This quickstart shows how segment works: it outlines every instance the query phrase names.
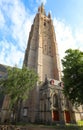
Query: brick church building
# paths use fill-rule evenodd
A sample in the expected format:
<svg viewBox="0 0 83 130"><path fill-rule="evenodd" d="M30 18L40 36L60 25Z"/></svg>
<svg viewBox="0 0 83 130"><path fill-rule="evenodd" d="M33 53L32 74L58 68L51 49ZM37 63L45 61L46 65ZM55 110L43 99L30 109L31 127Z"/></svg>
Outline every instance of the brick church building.
<svg viewBox="0 0 83 130"><path fill-rule="evenodd" d="M71 102L66 99L63 93L63 84L61 81L61 76L60 61L59 57L57 44L55 31L54 30L53 22L50 13L47 14L49 15L46 15L45 10L43 4L38 8L38 11L34 19L29 36L29 37L26 50L25 53L23 64L24 67L24 65L31 69L34 69L39 76L40 83L41 84L37 83L37 86L30 92L29 97L25 102L24 101L21 108L20 119L20 120L26 122L30 122L35 123L33 122L48 123L57 123L55 122L62 123L73 123L77 121L77 120L81 120L83 117L83 110L81 105L79 108L74 108L76 107L72 106ZM2 107L3 109L3 105L4 105L3 103Z"/></svg>

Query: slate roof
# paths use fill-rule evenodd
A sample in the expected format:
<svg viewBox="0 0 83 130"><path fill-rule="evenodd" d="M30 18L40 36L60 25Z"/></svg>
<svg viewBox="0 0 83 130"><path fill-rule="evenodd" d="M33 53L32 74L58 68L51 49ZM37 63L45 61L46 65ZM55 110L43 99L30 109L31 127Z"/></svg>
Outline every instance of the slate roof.
<svg viewBox="0 0 83 130"><path fill-rule="evenodd" d="M7 72L6 67L4 65L0 64L0 71L3 72Z"/></svg>

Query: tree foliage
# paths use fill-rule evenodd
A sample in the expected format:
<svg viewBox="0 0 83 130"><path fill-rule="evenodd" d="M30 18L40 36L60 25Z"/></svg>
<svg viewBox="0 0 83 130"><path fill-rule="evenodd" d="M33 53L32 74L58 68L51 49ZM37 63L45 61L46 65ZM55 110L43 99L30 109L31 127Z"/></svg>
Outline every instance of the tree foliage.
<svg viewBox="0 0 83 130"><path fill-rule="evenodd" d="M0 88L1 92L5 95L5 94L9 95L9 96L11 100L10 104L11 104L12 107L17 101L18 103L19 98L21 100L24 100L28 97L29 91L33 89L34 86L35 88L38 78L37 74L34 72L36 71L30 70L25 67L21 69L16 68L18 67L14 67L12 68L8 67L7 70L7 78L4 78L0 80Z"/></svg>
<svg viewBox="0 0 83 130"><path fill-rule="evenodd" d="M83 52L79 51L81 50L75 50L69 49L65 52L66 54L66 55L62 61L63 69L63 77L62 79L64 83L64 92L66 96L67 97L73 102L71 103L78 104L83 104Z"/></svg>

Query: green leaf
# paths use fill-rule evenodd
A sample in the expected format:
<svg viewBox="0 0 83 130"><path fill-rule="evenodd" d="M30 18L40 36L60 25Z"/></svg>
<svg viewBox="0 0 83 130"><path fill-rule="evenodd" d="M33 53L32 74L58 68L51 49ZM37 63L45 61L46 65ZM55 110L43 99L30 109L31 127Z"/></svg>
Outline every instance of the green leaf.
<svg viewBox="0 0 83 130"><path fill-rule="evenodd" d="M63 71L63 75L62 79L64 83L64 92L67 97L73 102L71 103L78 104L83 104L83 52L80 52L82 51L76 49L76 50L69 49L67 50L66 50L65 54L66 52L66 54L64 58L63 60L62 58Z"/></svg>

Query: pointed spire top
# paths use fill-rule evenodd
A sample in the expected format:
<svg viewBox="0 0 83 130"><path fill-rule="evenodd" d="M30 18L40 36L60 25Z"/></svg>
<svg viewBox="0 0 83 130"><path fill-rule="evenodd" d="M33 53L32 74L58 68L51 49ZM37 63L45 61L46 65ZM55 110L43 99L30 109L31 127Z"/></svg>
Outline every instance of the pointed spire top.
<svg viewBox="0 0 83 130"><path fill-rule="evenodd" d="M41 5L38 9L38 12L44 15L46 15L44 7L44 4L42 2Z"/></svg>
<svg viewBox="0 0 83 130"><path fill-rule="evenodd" d="M41 4L41 8L45 8L44 7L43 1Z"/></svg>
<svg viewBox="0 0 83 130"><path fill-rule="evenodd" d="M51 12L48 13L48 18L51 18Z"/></svg>
<svg viewBox="0 0 83 130"><path fill-rule="evenodd" d="M41 10L43 14L45 12L43 3L41 3Z"/></svg>

